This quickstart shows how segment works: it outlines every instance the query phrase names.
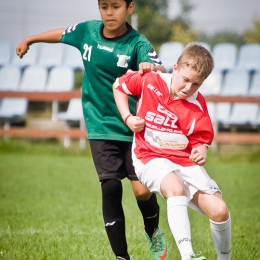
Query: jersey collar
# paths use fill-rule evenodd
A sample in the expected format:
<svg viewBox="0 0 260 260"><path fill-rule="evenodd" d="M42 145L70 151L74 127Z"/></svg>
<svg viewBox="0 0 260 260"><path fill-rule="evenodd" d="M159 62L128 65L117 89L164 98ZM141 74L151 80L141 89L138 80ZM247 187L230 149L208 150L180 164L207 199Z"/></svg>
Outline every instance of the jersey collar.
<svg viewBox="0 0 260 260"><path fill-rule="evenodd" d="M132 31L132 26L130 24L126 22L127 31L123 34L117 37L113 38L106 38L103 33L104 24L103 23L100 29L100 35L104 40L109 41L116 41L122 38L123 38L127 35Z"/></svg>

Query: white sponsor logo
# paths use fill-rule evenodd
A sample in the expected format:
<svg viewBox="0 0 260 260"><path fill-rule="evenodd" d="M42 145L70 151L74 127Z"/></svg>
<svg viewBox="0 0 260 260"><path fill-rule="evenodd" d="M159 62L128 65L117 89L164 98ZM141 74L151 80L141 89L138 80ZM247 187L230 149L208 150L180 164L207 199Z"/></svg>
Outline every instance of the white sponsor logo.
<svg viewBox="0 0 260 260"><path fill-rule="evenodd" d="M153 129L151 129L145 128L145 140L151 144L151 145L156 147L159 148L171 149L178 150L182 150L186 148L189 142L186 136L182 134L173 133L157 131Z"/></svg>
<svg viewBox="0 0 260 260"><path fill-rule="evenodd" d="M155 87L150 84L148 84L147 87L148 88L152 90L156 95L161 96L162 96L162 93Z"/></svg>
<svg viewBox="0 0 260 260"><path fill-rule="evenodd" d="M105 50L111 52L113 52L114 49L106 46L101 46L103 45L98 44L97 48L100 49Z"/></svg>

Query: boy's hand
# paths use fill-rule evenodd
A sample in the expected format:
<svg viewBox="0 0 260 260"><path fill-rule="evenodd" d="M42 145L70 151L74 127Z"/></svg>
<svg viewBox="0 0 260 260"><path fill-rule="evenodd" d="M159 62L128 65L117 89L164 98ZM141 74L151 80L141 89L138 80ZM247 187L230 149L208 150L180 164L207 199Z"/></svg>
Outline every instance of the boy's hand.
<svg viewBox="0 0 260 260"><path fill-rule="evenodd" d="M127 119L126 124L133 132L139 132L143 130L145 126L145 122L144 119L141 118L137 116L131 116Z"/></svg>
<svg viewBox="0 0 260 260"><path fill-rule="evenodd" d="M201 154L197 148L193 148L189 157L190 160L196 164L200 166L204 165L206 161L206 155L204 156Z"/></svg>
<svg viewBox="0 0 260 260"><path fill-rule="evenodd" d="M156 66L154 64L147 62L143 62L139 64L139 73L141 74L153 71L157 71Z"/></svg>
<svg viewBox="0 0 260 260"><path fill-rule="evenodd" d="M23 41L17 45L16 50L16 54L21 58L26 54L29 49L29 44L25 41Z"/></svg>

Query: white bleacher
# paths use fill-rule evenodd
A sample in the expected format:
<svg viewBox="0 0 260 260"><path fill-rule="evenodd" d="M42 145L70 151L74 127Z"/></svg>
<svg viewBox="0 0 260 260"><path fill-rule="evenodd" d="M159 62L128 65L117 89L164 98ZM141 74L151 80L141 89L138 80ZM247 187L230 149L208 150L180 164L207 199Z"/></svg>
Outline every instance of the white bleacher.
<svg viewBox="0 0 260 260"><path fill-rule="evenodd" d="M69 67L65 66L58 66L54 67L50 70L48 80L45 87L45 90L49 92L50 92L71 91L74 87L75 81L75 75L73 69ZM53 121L57 121L57 114L59 110L59 105L58 101L54 100L53 99L52 106L52 119Z"/></svg>
<svg viewBox="0 0 260 260"><path fill-rule="evenodd" d="M64 54L64 61L63 59L62 65L71 67L74 70L79 70L83 71L84 69L83 62L82 60L80 51L76 48L72 46L68 45L65 45Z"/></svg>
<svg viewBox="0 0 260 260"><path fill-rule="evenodd" d="M214 69L211 73L205 80L199 89L199 93L200 91L202 95L218 95L220 92L222 84L222 76L223 78L221 71L217 70Z"/></svg>
<svg viewBox="0 0 260 260"><path fill-rule="evenodd" d="M1 102L0 109L0 120L4 121L4 128L7 129L11 126L10 125L13 121L18 122L24 120L25 115L26 115L28 106L28 102L27 99L23 98L3 98Z"/></svg>
<svg viewBox="0 0 260 260"><path fill-rule="evenodd" d="M24 71L19 88L20 91L44 91L45 89L46 82L48 75L48 69L47 71L46 67L40 66L34 65L36 66L31 66L26 68Z"/></svg>
<svg viewBox="0 0 260 260"><path fill-rule="evenodd" d="M55 66L50 70L48 79L46 83L45 90L51 92L66 91L70 91L74 88L75 78L75 77L73 69L67 66Z"/></svg>
<svg viewBox="0 0 260 260"><path fill-rule="evenodd" d="M252 122L252 126L253 128L260 127L260 105L259 107L259 111L256 119L255 122Z"/></svg>
<svg viewBox="0 0 260 260"><path fill-rule="evenodd" d="M220 124L224 126L225 126L229 125L231 109L232 105L230 103L224 102L215 103L211 102L207 102L208 112L211 119L213 123L216 122L217 122L218 126Z"/></svg>
<svg viewBox="0 0 260 260"><path fill-rule="evenodd" d="M39 55L37 61L37 65L39 65L47 67L49 69L55 66L58 66L62 64L64 56L64 48L65 48L64 44L60 43L40 43L39 46Z"/></svg>
<svg viewBox="0 0 260 260"><path fill-rule="evenodd" d="M58 115L58 119L61 120L69 122L80 122L83 118L83 112L81 98L72 98L69 102L67 111L65 112L59 112Z"/></svg>
<svg viewBox="0 0 260 260"><path fill-rule="evenodd" d="M0 40L0 67L6 65L10 63L12 56L13 45L8 41L2 40Z"/></svg>
<svg viewBox="0 0 260 260"><path fill-rule="evenodd" d="M248 71L249 72L260 70L260 44L246 44L242 45L239 51L238 56L237 63L235 67L239 69L243 69Z"/></svg>
<svg viewBox="0 0 260 260"><path fill-rule="evenodd" d="M1 68L0 69L0 91L16 91L19 89L19 85L21 78L21 71L19 67L12 65L6 65Z"/></svg>
<svg viewBox="0 0 260 260"><path fill-rule="evenodd" d="M235 44L229 43L221 43L214 45L214 47L212 49L212 54L214 61L215 65L215 69L220 70L224 72L228 70L229 70L233 69L236 62L237 56L237 48Z"/></svg>
<svg viewBox="0 0 260 260"><path fill-rule="evenodd" d="M233 105L229 121L230 126L231 125L238 126L242 126L249 125L249 126L253 125L256 121L258 116L259 110L259 105L254 103L235 103Z"/></svg>
<svg viewBox="0 0 260 260"><path fill-rule="evenodd" d="M184 48L184 44L183 44L179 42L169 42L162 44L160 48L159 53L158 55L164 66L167 71L168 72L172 72L173 67L174 63L176 63Z"/></svg>
<svg viewBox="0 0 260 260"><path fill-rule="evenodd" d="M246 70L231 70L227 72L223 81L222 90L221 88L220 95L227 96L243 96L248 94L249 87L250 77Z"/></svg>
<svg viewBox="0 0 260 260"><path fill-rule="evenodd" d="M252 75L252 79L251 84L248 95L251 96L260 96L260 71L257 72Z"/></svg>
<svg viewBox="0 0 260 260"><path fill-rule="evenodd" d="M71 123L72 124L75 123L79 124L81 129L84 130L85 130L84 118L83 114L82 103L81 98L72 98L69 102L67 111L58 113L58 116L57 116L59 120L66 121L66 128L69 128ZM70 139L69 137L65 137L64 140L64 145L65 147L69 147L70 145ZM85 147L85 142L86 142L85 138L81 138L83 139L80 139L80 146L81 148Z"/></svg>

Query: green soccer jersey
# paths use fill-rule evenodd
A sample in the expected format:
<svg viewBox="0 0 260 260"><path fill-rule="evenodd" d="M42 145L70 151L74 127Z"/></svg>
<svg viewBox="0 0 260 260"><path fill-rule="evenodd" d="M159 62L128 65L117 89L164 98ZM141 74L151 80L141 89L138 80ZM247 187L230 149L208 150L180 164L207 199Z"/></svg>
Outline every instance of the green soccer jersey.
<svg viewBox="0 0 260 260"><path fill-rule="evenodd" d="M60 42L74 46L80 50L85 70L82 85L82 101L84 117L89 140L90 139L132 141L133 133L123 122L114 100L112 86L117 77L121 76L126 73L128 69L137 70L140 62L150 62L159 65L161 63L150 42L142 35L141 35L128 24L128 31L123 35L119 37L111 39L105 38L102 33L103 24L102 21L87 21L68 28L64 32ZM136 101L132 97L129 102L131 112L135 114Z"/></svg>

